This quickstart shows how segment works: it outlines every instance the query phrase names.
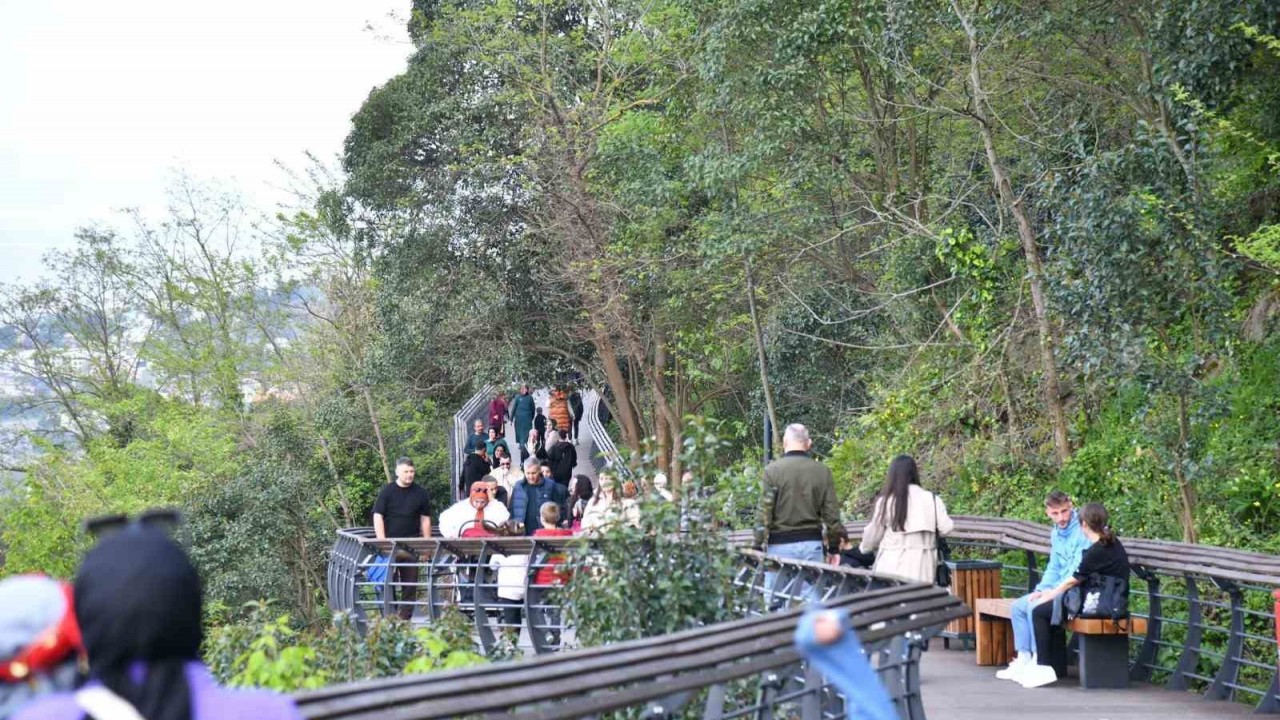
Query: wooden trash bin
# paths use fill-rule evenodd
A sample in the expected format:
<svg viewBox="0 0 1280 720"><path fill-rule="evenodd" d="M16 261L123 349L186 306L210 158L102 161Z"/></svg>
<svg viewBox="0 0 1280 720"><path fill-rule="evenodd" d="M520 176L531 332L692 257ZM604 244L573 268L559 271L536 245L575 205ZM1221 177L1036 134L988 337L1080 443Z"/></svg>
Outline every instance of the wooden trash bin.
<svg viewBox="0 0 1280 720"><path fill-rule="evenodd" d="M951 569L952 582L949 591L971 608L975 608L975 603L978 598L1001 598L1001 573L1002 565L999 561L983 560L960 560L946 562ZM950 622L940 634L944 641L944 647L949 648L951 639L960 640L963 649L968 650L975 641L975 618L971 615Z"/></svg>

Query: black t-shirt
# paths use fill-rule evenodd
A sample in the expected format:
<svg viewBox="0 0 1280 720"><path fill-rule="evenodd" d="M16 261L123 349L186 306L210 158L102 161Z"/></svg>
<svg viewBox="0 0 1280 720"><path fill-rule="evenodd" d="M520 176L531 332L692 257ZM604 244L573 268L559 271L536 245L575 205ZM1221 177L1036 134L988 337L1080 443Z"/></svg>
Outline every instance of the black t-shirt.
<svg viewBox="0 0 1280 720"><path fill-rule="evenodd" d="M1113 543L1107 545L1097 541L1085 551L1077 570L1074 575L1075 579L1081 583L1085 582L1090 575L1095 574L1123 578L1127 579L1130 574L1130 566L1125 549L1117 538Z"/></svg>
<svg viewBox="0 0 1280 720"><path fill-rule="evenodd" d="M382 488L374 504L373 512L384 517L386 534L388 538L421 537L421 517L430 515L428 490L416 484L404 488L393 481Z"/></svg>

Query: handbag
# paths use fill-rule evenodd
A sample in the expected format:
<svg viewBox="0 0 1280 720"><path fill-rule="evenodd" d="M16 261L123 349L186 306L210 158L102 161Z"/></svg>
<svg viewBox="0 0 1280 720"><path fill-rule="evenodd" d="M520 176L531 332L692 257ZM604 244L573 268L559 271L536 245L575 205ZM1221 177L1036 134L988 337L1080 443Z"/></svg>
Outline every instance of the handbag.
<svg viewBox="0 0 1280 720"><path fill-rule="evenodd" d="M1082 583L1068 590L1063 599L1064 608L1070 618L1080 618L1109 619L1116 622L1129 616L1128 598L1129 594L1129 579L1092 573Z"/></svg>
<svg viewBox="0 0 1280 720"><path fill-rule="evenodd" d="M931 495L935 518L935 544L938 554L937 564L935 570L935 585L942 587L951 587L951 571L948 561L950 557L949 545L938 531L937 506L937 495Z"/></svg>

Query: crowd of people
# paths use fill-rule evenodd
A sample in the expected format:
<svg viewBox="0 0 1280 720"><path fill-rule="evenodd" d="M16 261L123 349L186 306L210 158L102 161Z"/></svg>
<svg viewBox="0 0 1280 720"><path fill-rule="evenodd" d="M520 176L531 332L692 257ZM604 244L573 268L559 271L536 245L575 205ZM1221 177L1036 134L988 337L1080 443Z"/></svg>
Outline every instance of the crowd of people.
<svg viewBox="0 0 1280 720"><path fill-rule="evenodd" d="M0 716L18 720L109 719L185 720L248 717L297 719L298 712L290 700L271 693L223 690L198 660L203 631L201 581L182 548L163 530L137 521L121 525L87 554L73 585L38 576L15 576L0 584ZM582 410L572 391L557 389L550 408L546 447L538 442L540 413L526 385L510 402L500 393L489 406L490 427L477 423L464 470L466 494L437 516L438 531L446 538L511 534L539 537L591 536L617 525L640 526L643 491L655 502L674 502L666 477L659 472L641 488L636 481L601 471L596 478L575 473L574 443ZM926 583L938 581L941 540L955 528L942 498L922 486L916 461L906 454L893 459L857 546L846 536L831 470L809 456L812 442L803 424L786 427L783 455L765 468L754 543L769 556L795 561L869 566L876 575ZM1066 662L1065 621L1090 603L1122 591L1126 613L1130 563L1101 503L1089 503L1077 509L1068 495L1054 490L1045 499L1045 512L1052 523L1049 560L1034 591L1013 602L1012 621L1016 659L996 676L1030 687L1048 685L1064 675ZM540 593L566 579L562 557L552 556L528 586L529 554L491 554L503 626L517 627L524 606L539 614L534 624L550 628L548 642L558 643L559 609L525 592ZM408 457L395 462L395 479L382 488L372 510L376 538L431 537L433 528L431 501ZM412 618L420 560L409 550L391 564L399 617ZM529 441L517 466L504 439L507 421L528 428Z"/></svg>
<svg viewBox="0 0 1280 720"><path fill-rule="evenodd" d="M585 535L597 535L616 525L641 526L641 491L665 502L675 502L666 476L658 473L643 490L635 480L618 478L608 471L594 476L575 472L579 461L577 447L584 406L580 391L569 386L552 389L545 415L526 384L512 398L498 391L487 407L487 420L476 420L464 446L465 455L456 490L458 500L437 515L437 528L442 537ZM376 538L431 537L433 512L425 489L415 483L414 462L403 456L395 463L395 480L382 488L373 506L374 530ZM419 565L411 550L397 549L398 556L390 564L391 586L397 593L397 613L408 620L414 614ZM504 583L528 557L499 557L499 598L523 592L524 581ZM509 424L516 437L528 438L520 447L517 461L505 440Z"/></svg>

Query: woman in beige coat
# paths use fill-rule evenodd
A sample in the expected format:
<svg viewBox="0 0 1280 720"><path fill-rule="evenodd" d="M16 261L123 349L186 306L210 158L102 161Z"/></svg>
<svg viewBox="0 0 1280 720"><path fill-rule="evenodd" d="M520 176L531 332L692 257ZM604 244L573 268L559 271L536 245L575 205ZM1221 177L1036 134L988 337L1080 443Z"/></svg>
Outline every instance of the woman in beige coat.
<svg viewBox="0 0 1280 720"><path fill-rule="evenodd" d="M916 463L910 456L900 455L891 462L886 481L875 502L871 519L863 532L860 550L865 553L878 550L873 568L873 574L893 576L933 584L938 560L937 537L952 532L953 523L941 498L921 487Z"/></svg>

